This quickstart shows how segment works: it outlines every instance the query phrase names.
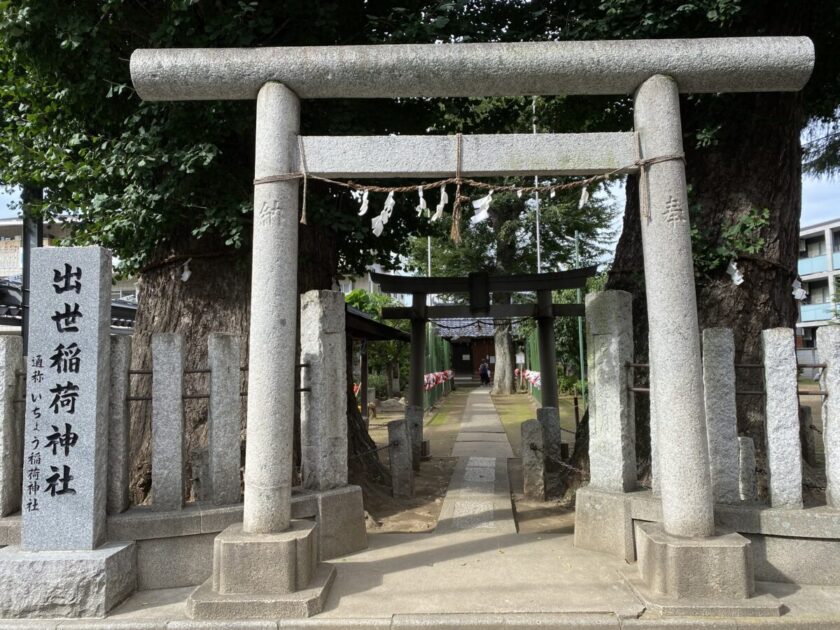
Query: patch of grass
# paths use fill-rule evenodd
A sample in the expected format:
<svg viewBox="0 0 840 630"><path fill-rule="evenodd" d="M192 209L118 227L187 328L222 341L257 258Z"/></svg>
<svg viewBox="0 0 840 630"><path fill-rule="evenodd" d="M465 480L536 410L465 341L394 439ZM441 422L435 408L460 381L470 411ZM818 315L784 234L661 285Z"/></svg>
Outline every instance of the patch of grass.
<svg viewBox="0 0 840 630"><path fill-rule="evenodd" d="M435 415L427 424L426 426L440 426L446 424L451 420L450 413L443 411L438 411Z"/></svg>

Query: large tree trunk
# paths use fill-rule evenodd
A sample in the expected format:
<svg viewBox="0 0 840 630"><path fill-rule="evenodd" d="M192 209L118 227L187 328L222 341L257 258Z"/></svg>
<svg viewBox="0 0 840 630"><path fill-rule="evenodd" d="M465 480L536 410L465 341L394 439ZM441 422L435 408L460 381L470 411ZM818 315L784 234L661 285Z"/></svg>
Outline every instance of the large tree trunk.
<svg viewBox="0 0 840 630"><path fill-rule="evenodd" d="M692 225L711 248L722 244L723 230L754 209L769 209L769 224L755 234L765 242L759 255L736 252L733 257L744 274L745 282L737 287L726 272L726 264L705 273L696 273L698 313L701 330L710 327L728 327L734 329L737 363L757 363L761 361L761 330L774 326L793 327L798 316L790 285L797 275L798 228L801 206L801 172L799 134L803 123L801 94L748 94L717 97L711 103L682 100L684 129L696 129L703 120L707 128L716 117L724 123L713 147L697 148L687 136L685 144L690 205L697 210L692 217ZM628 176L624 225L606 288L625 290L633 294L635 356L637 362L648 362L647 323L637 181ZM753 436L761 460L763 441L762 397L738 397L739 433ZM650 465L649 402L647 394L636 394L637 455L643 479ZM588 465L588 416L579 426L573 462L580 467ZM759 390L763 387L761 370L739 369L737 374L738 390ZM636 384L647 383L647 371L636 369ZM716 108L711 117L708 108Z"/></svg>
<svg viewBox="0 0 840 630"><path fill-rule="evenodd" d="M151 265L139 277L139 304L133 339L132 368L139 370L151 370L150 337L159 332L179 332L185 336L185 370L207 368L207 337L215 331L241 335L242 341L242 363L247 366L250 301L250 252L234 252L206 239L201 241L184 241L183 250L161 253L159 264ZM301 225L299 232L299 258L298 281L299 291L331 288L337 272L337 249L334 231L318 225ZM131 402L132 502L138 504L147 501L151 484L151 403L145 401ZM200 497L200 458L207 445L206 423L207 400L186 400L185 405L186 497ZM210 385L207 374L188 374L185 380L187 394L206 394ZM135 374L131 381L132 396L151 396L151 376ZM246 400L242 398L242 447L244 456L244 433ZM296 445L299 439L299 402L295 403ZM242 373L240 391L247 390L247 373ZM187 280L182 279L188 258L190 274Z"/></svg>
<svg viewBox="0 0 840 630"><path fill-rule="evenodd" d="M494 334L495 360L492 393L506 395L514 392L514 380L513 365L514 359L511 332L511 322L507 320L499 320L494 323Z"/></svg>

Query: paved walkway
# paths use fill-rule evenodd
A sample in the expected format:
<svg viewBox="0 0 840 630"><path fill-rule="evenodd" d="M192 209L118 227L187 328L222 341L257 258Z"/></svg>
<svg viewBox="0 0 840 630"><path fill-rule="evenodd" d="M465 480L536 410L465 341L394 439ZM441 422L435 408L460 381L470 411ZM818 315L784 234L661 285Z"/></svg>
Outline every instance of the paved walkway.
<svg viewBox="0 0 840 630"><path fill-rule="evenodd" d="M507 473L507 460L513 454L486 389L470 392L453 455L460 457L444 502L437 530L430 534L372 534L369 549L331 562L338 572L322 613L308 620L216 622L190 622L184 615L184 602L194 587L138 592L104 620L79 624L85 627L122 627L175 630L207 628L267 629L406 628L541 628L588 629L713 628L778 627L789 624L812 628L840 628L840 589L759 583L760 590L782 597L790 612L778 619L688 619L664 621L651 616L618 574L626 563L608 555L574 548L571 534L516 534ZM40 622L7 622L14 628L51 627ZM0 630L8 623L0 621Z"/></svg>

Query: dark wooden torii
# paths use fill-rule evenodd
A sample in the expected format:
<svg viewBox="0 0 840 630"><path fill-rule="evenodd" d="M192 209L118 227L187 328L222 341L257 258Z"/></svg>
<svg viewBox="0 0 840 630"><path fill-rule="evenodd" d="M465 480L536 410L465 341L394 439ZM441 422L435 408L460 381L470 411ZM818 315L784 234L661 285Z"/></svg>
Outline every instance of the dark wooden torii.
<svg viewBox="0 0 840 630"><path fill-rule="evenodd" d="M408 307L395 307L383 308L382 319L411 319L411 353L408 404L422 407L424 390L425 324L428 319L489 317L495 319L535 317L538 324L542 403L543 407L558 407L555 340L553 321L556 316L584 316L584 304L552 304L552 290L584 288L587 279L596 275L597 267L591 267L551 273L492 276L485 272L474 272L465 277L414 277L372 273L372 279L384 293L412 294L412 305ZM491 294L495 292L537 292L537 302L530 304L491 304ZM426 305L427 294L469 293L469 305Z"/></svg>

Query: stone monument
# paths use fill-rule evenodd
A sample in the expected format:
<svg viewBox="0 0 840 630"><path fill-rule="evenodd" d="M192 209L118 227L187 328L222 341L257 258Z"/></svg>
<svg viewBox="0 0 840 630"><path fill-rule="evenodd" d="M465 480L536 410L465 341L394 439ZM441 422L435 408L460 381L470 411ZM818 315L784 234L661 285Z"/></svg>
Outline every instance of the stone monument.
<svg viewBox="0 0 840 630"><path fill-rule="evenodd" d="M135 553L133 543L105 543L107 470L111 254L100 247L36 249L32 256L32 283L29 354L26 368L26 404L21 545L0 549L0 611L4 615L100 617L135 589Z"/></svg>

